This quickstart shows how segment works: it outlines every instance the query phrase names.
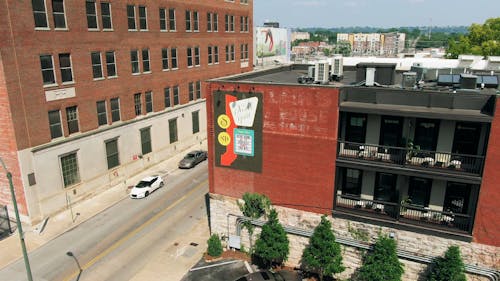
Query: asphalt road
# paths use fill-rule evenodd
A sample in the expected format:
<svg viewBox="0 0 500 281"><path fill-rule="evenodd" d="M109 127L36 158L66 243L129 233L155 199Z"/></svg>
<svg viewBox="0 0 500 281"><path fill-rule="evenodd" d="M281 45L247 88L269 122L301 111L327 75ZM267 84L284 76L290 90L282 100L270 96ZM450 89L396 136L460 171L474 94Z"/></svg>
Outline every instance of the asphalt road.
<svg viewBox="0 0 500 281"><path fill-rule="evenodd" d="M176 170L167 176L165 174L166 183L164 187L154 192L147 198L136 200L126 198L104 211L34 251L30 253L30 262L34 280L40 281L49 280L115 280L129 280L148 262L148 258L152 256L160 243L166 243L170 240L174 241L176 237L181 236L196 223L198 219L207 219L206 206L206 195L208 191L207 172L207 165L205 161L192 170ZM27 280L23 260L21 259L0 271L0 280ZM68 251L72 252L82 268L80 276L78 267L74 259L66 255Z"/></svg>

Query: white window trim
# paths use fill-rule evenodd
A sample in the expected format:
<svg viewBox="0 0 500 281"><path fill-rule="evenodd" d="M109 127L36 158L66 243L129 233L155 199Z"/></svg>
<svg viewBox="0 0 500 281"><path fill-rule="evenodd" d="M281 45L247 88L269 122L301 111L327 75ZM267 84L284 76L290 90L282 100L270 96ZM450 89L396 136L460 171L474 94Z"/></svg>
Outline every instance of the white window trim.
<svg viewBox="0 0 500 281"><path fill-rule="evenodd" d="M128 26L128 18L129 20L128 14L127 15L127 30L130 31L138 31L138 26L136 12L136 6L134 5L126 5L126 14L127 12L128 13L127 9L128 6L132 6L134 11L134 22L135 28L133 29L129 29Z"/></svg>
<svg viewBox="0 0 500 281"><path fill-rule="evenodd" d="M91 1L85 1L85 4L89 3L87 2L92 2L94 4L95 14L95 18L97 27L95 28L91 28L87 27L88 31L100 31L99 24L99 20L97 8L97 4L95 0ZM87 12L86 14L86 18L88 16ZM88 22L87 23L88 25Z"/></svg>
<svg viewBox="0 0 500 281"><path fill-rule="evenodd" d="M49 55L51 57L52 63L52 70L54 78L54 83L50 84L43 84L43 87L46 88L58 86L56 72L55 70L54 57L52 54L43 54L39 56L44 56ZM43 72L42 75L42 83L44 83L43 78ZM41 71L43 70L42 68Z"/></svg>
<svg viewBox="0 0 500 281"><path fill-rule="evenodd" d="M106 75L106 76L109 80L110 79L118 78L118 71L116 57L115 51L114 50L112 51L105 51L104 53L106 58L106 54L107 52L111 52L113 53L115 69L115 75L111 76ZM107 61L106 59L106 68L107 66ZM107 74L107 68L106 70L106 74Z"/></svg>
<svg viewBox="0 0 500 281"><path fill-rule="evenodd" d="M66 9L65 5L66 6L64 1L62 1L63 3L63 11L65 23L65 27L63 28L59 28L61 27L57 28L55 27L54 30L59 31L65 31L69 30L68 24L67 21ZM52 9L52 13L54 17L54 12ZM53 24L55 25L55 23Z"/></svg>
<svg viewBox="0 0 500 281"><path fill-rule="evenodd" d="M148 11L146 6L138 6L139 14L138 13L139 22L139 26L135 26L138 27L140 32L149 31L148 16ZM140 11L140 7L143 7L145 10L145 15L146 27L145 29L141 29L141 25L140 27L141 22Z"/></svg>
<svg viewBox="0 0 500 281"><path fill-rule="evenodd" d="M69 69L71 70L71 81L62 82L62 72L61 75L61 85L68 85L73 84L75 83L75 79L72 65L73 67L72 57L71 53L66 53L68 54L69 54L70 65ZM62 69L59 61L59 70L62 71ZM65 53L61 53L64 54L66 54ZM65 69L67 69L66 67Z"/></svg>
<svg viewBox="0 0 500 281"><path fill-rule="evenodd" d="M150 52L149 48L147 49L141 49L140 56L141 54L140 59L141 63L142 61L143 71L144 69L144 64L143 55L142 57L143 50L147 50L148 56L148 57L147 61L149 65L149 69L148 71L144 71L141 73L146 74L152 73L151 66L151 59Z"/></svg>
<svg viewBox="0 0 500 281"><path fill-rule="evenodd" d="M111 26L111 28L104 28L103 26L102 30L105 31L114 31L113 24L112 7L112 3L108 2L102 2L99 4L106 3L109 5L109 15ZM101 11L101 22L103 19L102 8Z"/></svg>
<svg viewBox="0 0 500 281"><path fill-rule="evenodd" d="M45 17L47 25L46 27L35 27L35 30L50 30L50 24L48 16L48 12L47 7L46 0L42 0L44 1L44 5ZM33 9L32 12L34 13Z"/></svg>
<svg viewBox="0 0 500 281"><path fill-rule="evenodd" d="M103 80L105 79L104 72L103 72L102 55L100 51L98 52L97 53L99 53L100 60L100 64L101 72L102 76L97 78L92 77L94 81ZM94 64L92 62L92 53L96 53L91 51L91 61L92 71L92 75L93 77L93 72Z"/></svg>
<svg viewBox="0 0 500 281"><path fill-rule="evenodd" d="M168 15L167 20L168 26L167 28L169 32L177 32L177 22L176 9L174 8L169 8L168 11ZM170 15L170 10L173 10L173 15L174 29L171 29L170 20L171 22Z"/></svg>

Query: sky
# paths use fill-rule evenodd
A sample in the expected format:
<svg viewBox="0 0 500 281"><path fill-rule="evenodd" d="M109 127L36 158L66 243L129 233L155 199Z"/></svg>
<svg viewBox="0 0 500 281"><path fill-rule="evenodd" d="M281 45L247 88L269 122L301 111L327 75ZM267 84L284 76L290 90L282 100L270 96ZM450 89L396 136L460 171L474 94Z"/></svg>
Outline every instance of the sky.
<svg viewBox="0 0 500 281"><path fill-rule="evenodd" d="M404 26L469 26L473 23L483 24L487 18L500 17L500 0L254 0L254 24L261 27L265 21L278 21L281 27L295 28L300 27L334 27L365 26L386 28Z"/></svg>

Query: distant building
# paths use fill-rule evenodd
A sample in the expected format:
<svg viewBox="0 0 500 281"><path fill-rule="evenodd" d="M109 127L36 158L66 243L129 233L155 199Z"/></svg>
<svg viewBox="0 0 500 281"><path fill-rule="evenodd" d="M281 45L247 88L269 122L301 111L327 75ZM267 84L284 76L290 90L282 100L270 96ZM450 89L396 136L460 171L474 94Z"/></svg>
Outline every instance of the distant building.
<svg viewBox="0 0 500 281"><path fill-rule="evenodd" d="M291 40L292 42L296 40L310 40L310 34L307 32L292 32L291 36Z"/></svg>
<svg viewBox="0 0 500 281"><path fill-rule="evenodd" d="M348 42L351 46L351 51L353 56L377 56L381 55L388 56L395 56L403 51L405 47L405 33L339 33L337 36L337 42Z"/></svg>
<svg viewBox="0 0 500 281"><path fill-rule="evenodd" d="M279 28L280 27L279 22L266 22L262 25L265 27Z"/></svg>
<svg viewBox="0 0 500 281"><path fill-rule="evenodd" d="M393 32L395 33L386 33L382 34L383 41L382 45L383 47L382 54L383 54L387 56L394 56L402 52L405 48L405 40L406 34L404 33L399 33Z"/></svg>

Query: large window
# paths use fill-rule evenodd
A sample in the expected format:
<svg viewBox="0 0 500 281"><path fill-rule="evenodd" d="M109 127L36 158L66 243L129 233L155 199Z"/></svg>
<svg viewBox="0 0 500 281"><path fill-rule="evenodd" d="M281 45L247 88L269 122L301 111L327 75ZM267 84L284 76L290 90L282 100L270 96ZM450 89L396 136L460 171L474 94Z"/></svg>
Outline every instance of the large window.
<svg viewBox="0 0 500 281"><path fill-rule="evenodd" d="M71 107L67 107L66 109L66 113L68 129L68 133L70 134L75 133L79 131L78 117L78 113L76 105Z"/></svg>
<svg viewBox="0 0 500 281"><path fill-rule="evenodd" d="M120 103L119 98L113 98L110 100L111 110L112 122L120 121L121 120L120 113Z"/></svg>
<svg viewBox="0 0 500 281"><path fill-rule="evenodd" d="M128 26L128 30L136 30L136 26L135 11L135 6L133 5L127 5L127 12Z"/></svg>
<svg viewBox="0 0 500 281"><path fill-rule="evenodd" d="M113 139L105 142L106 149L106 153L108 169L111 169L115 167L120 165L119 156L118 145L118 141L117 139Z"/></svg>
<svg viewBox="0 0 500 281"><path fill-rule="evenodd" d="M48 111L49 124L51 136L52 139L60 137L64 136L63 135L62 131L61 120L60 111L58 110Z"/></svg>
<svg viewBox="0 0 500 281"><path fill-rule="evenodd" d="M415 177L410 177L408 196L412 205L423 207L428 207L429 203L432 184L432 179L419 178Z"/></svg>
<svg viewBox="0 0 500 281"><path fill-rule="evenodd" d="M432 151L436 150L437 143L439 130L439 120L427 119L417 119L415 129L415 137L414 141L415 145L419 145L422 150Z"/></svg>
<svg viewBox="0 0 500 281"><path fill-rule="evenodd" d="M240 32L249 32L249 17L247 16L241 16L240 19Z"/></svg>
<svg viewBox="0 0 500 281"><path fill-rule="evenodd" d="M190 32L191 30L191 11L187 10L185 12L186 31L186 32Z"/></svg>
<svg viewBox="0 0 500 281"><path fill-rule="evenodd" d="M448 183L446 188L446 192L443 207L443 211L447 212L451 212L461 214L467 214L468 210L469 201L471 190L471 185L463 183L449 182Z"/></svg>
<svg viewBox="0 0 500 281"><path fill-rule="evenodd" d="M248 44L241 44L240 47L240 52L241 50L240 56L242 61L248 61L249 58L248 53Z"/></svg>
<svg viewBox="0 0 500 281"><path fill-rule="evenodd" d="M169 10L169 31L176 31L176 21L175 10L176 9L172 8L170 9Z"/></svg>
<svg viewBox="0 0 500 281"><path fill-rule="evenodd" d="M343 170L343 179L342 194L345 195L361 196L362 176L362 172L361 170L353 169L349 169L347 168Z"/></svg>
<svg viewBox="0 0 500 281"><path fill-rule="evenodd" d="M178 138L177 131L177 119L171 119L167 122L169 122L169 137L170 143L172 143L177 142Z"/></svg>
<svg viewBox="0 0 500 281"><path fill-rule="evenodd" d="M234 62L235 60L235 46L233 45L226 45L226 62Z"/></svg>
<svg viewBox="0 0 500 281"><path fill-rule="evenodd" d="M225 31L228 32L233 32L235 31L235 27L234 16L232 15L227 15L226 13L225 18Z"/></svg>
<svg viewBox="0 0 500 281"><path fill-rule="evenodd" d="M105 2L101 2L101 16L103 28L105 30L109 30L113 28L112 26L112 22L111 7L110 3Z"/></svg>
<svg viewBox="0 0 500 281"><path fill-rule="evenodd" d="M376 200L396 203L398 198L396 191L396 187L397 175L393 174L383 173L377 173L376 178L374 194L374 200Z"/></svg>
<svg viewBox="0 0 500 281"><path fill-rule="evenodd" d="M195 111L193 112L192 113L192 130L193 134L198 133L199 131L199 111Z"/></svg>
<svg viewBox="0 0 500 281"><path fill-rule="evenodd" d="M199 13L197 11L193 11L193 31L199 31Z"/></svg>
<svg viewBox="0 0 500 281"><path fill-rule="evenodd" d="M167 31L167 18L166 9L162 8L160 8L159 11L160 29L162 31Z"/></svg>
<svg viewBox="0 0 500 281"><path fill-rule="evenodd" d="M345 136L346 141L350 142L359 143L365 143L367 115L366 114L348 113L347 115L346 134L346 138Z"/></svg>
<svg viewBox="0 0 500 281"><path fill-rule="evenodd" d="M101 58L101 53L99 52L91 52L91 61L92 65L93 77L95 79L103 78L103 74Z"/></svg>
<svg viewBox="0 0 500 281"><path fill-rule="evenodd" d="M134 95L134 99L135 115L137 116L141 115L142 111L141 94L142 93L137 93L135 94Z"/></svg>
<svg viewBox="0 0 500 281"><path fill-rule="evenodd" d="M53 14L54 24L55 28L59 28L64 29L66 28L66 21L65 17L64 4L63 0L52 0L52 4Z"/></svg>
<svg viewBox="0 0 500 281"><path fill-rule="evenodd" d="M403 120L401 117L387 116L382 116L380 130L380 135L379 144L385 146L399 147L402 143L402 136Z"/></svg>
<svg viewBox="0 0 500 281"><path fill-rule="evenodd" d="M133 50L130 52L131 62L132 74L137 74L140 72L139 63L139 59L138 50Z"/></svg>
<svg viewBox="0 0 500 281"><path fill-rule="evenodd" d="M88 29L98 29L97 12L96 5L95 1L91 1L87 0L86 3L86 7L87 25Z"/></svg>
<svg viewBox="0 0 500 281"><path fill-rule="evenodd" d="M169 52L168 48L162 48L162 69L164 70L168 70L169 68Z"/></svg>
<svg viewBox="0 0 500 281"><path fill-rule="evenodd" d="M139 6L139 26L140 30L146 30L148 29L147 24L147 8L143 6Z"/></svg>
<svg viewBox="0 0 500 281"><path fill-rule="evenodd" d="M115 55L114 51L107 51L106 54L106 58L107 76L110 77L116 77L117 75L116 68Z"/></svg>
<svg viewBox="0 0 500 281"><path fill-rule="evenodd" d="M140 130L141 144L142 151L142 155L144 155L150 153L152 150L151 138L150 131L150 127L146 128L144 128Z"/></svg>
<svg viewBox="0 0 500 281"><path fill-rule="evenodd" d="M45 0L32 0L32 6L34 17L35 24L35 28L49 28L48 24L47 15L46 11Z"/></svg>
<svg viewBox="0 0 500 281"><path fill-rule="evenodd" d="M149 49L144 49L142 50L142 54L143 72L145 72L146 73L151 71L150 66Z"/></svg>
<svg viewBox="0 0 500 281"><path fill-rule="evenodd" d="M175 48L171 48L171 55L172 69L176 69L178 68L177 57L177 49Z"/></svg>
<svg viewBox="0 0 500 281"><path fill-rule="evenodd" d="M79 168L78 167L77 152L69 154L60 157L61 168L62 172L64 187L67 187L75 184L80 182Z"/></svg>
<svg viewBox="0 0 500 281"><path fill-rule="evenodd" d="M145 91L145 97L146 113L154 112L153 111L153 96L151 91L147 91L146 93Z"/></svg>
<svg viewBox="0 0 500 281"><path fill-rule="evenodd" d="M180 103L179 98L179 86L177 85L173 87L173 100L174 106L179 104Z"/></svg>
<svg viewBox="0 0 500 281"><path fill-rule="evenodd" d="M70 54L59 54L59 60L61 75L61 79L62 83L73 82L71 59Z"/></svg>
<svg viewBox="0 0 500 281"><path fill-rule="evenodd" d="M165 108L171 107L171 96L170 89L171 88L168 87L164 88L164 102Z"/></svg>
<svg viewBox="0 0 500 281"><path fill-rule="evenodd" d="M97 101L96 105L97 113L98 124L99 126L103 125L107 125L107 117L106 102L104 101Z"/></svg>
<svg viewBox="0 0 500 281"><path fill-rule="evenodd" d="M41 68L42 76L44 85L48 85L55 84L55 77L53 64L53 60L51 55L42 55L40 56Z"/></svg>
<svg viewBox="0 0 500 281"><path fill-rule="evenodd" d="M481 130L481 123L463 122L457 122L455 127L455 131L453 139L453 146L452 151L453 153L473 155L477 155L478 151L479 141Z"/></svg>

